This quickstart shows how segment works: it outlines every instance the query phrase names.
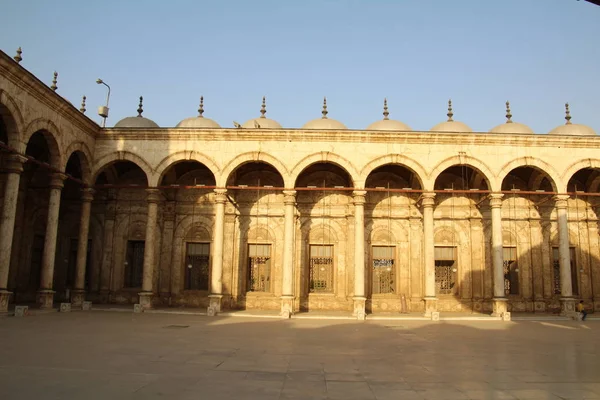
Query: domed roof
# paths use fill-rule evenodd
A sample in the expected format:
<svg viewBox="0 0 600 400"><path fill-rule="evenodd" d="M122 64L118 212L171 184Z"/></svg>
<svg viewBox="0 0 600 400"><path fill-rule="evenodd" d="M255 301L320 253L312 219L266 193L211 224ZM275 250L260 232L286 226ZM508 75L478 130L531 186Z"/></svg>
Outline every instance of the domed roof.
<svg viewBox="0 0 600 400"><path fill-rule="evenodd" d="M213 120L208 118L203 117L204 110L203 107L203 96L200 97L200 103L198 111L199 115L197 117L193 117L187 118L179 122L176 127L181 128L220 128L219 124Z"/></svg>
<svg viewBox="0 0 600 400"><path fill-rule="evenodd" d="M308 129L331 130L343 130L348 128L344 124L336 120L327 118L328 111L327 110L326 98L324 98L322 116L321 118L312 120L306 123L301 129Z"/></svg>
<svg viewBox="0 0 600 400"><path fill-rule="evenodd" d="M453 120L452 103L450 99L448 102L448 110L447 117L448 115L448 120L438 124L431 128L431 131L436 132L472 132L471 128L465 124L461 122Z"/></svg>
<svg viewBox="0 0 600 400"><path fill-rule="evenodd" d="M548 134L555 135L581 136L595 136L596 132L592 128L585 125L571 123L571 117L568 103L565 104L566 111L566 115L565 117L566 123L555 128Z"/></svg>
<svg viewBox="0 0 600 400"><path fill-rule="evenodd" d="M510 104L507 100L506 105L506 115L507 121L503 124L499 125L495 127L490 131L491 133L508 134L534 134L533 130L526 125L521 123L516 123L511 120L512 116L510 109Z"/></svg>
<svg viewBox="0 0 600 400"><path fill-rule="evenodd" d="M399 121L395 120L391 120L388 118L389 114L387 104L387 99L384 99L384 113L383 111L384 118L369 125L366 129L369 130L397 131L409 131L412 129L407 125Z"/></svg>
<svg viewBox="0 0 600 400"><path fill-rule="evenodd" d="M261 110L260 109L261 116L247 121L241 125L241 128L250 129L282 129L282 126L276 121L265 117L266 111L266 99L263 95Z"/></svg>
<svg viewBox="0 0 600 400"><path fill-rule="evenodd" d="M122 119L116 123L114 127L119 128L159 128L158 124L153 121L142 116L143 110L142 106L143 98L141 95L138 110L138 116L132 117L127 117Z"/></svg>

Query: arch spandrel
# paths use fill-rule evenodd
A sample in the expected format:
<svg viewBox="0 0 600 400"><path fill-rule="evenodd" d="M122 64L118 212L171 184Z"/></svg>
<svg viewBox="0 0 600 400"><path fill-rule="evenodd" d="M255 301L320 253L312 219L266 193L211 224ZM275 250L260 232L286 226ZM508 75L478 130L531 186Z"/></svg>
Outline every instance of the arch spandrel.
<svg viewBox="0 0 600 400"><path fill-rule="evenodd" d="M329 163L338 166L346 172L352 181L354 187L358 189L364 188L364 181L360 182L360 175L353 164L348 160L334 153L324 151L324 152L315 153L304 158L293 167L290 174L291 187L295 186L298 178L305 169L316 163Z"/></svg>
<svg viewBox="0 0 600 400"><path fill-rule="evenodd" d="M171 167L180 162L189 161L196 161L205 166L213 175L218 183L217 178L220 174L220 169L215 161L210 157L202 153L195 151L184 150L169 155L161 160L161 161L155 169L155 173L157 177L157 183L161 182L165 174Z"/></svg>
<svg viewBox="0 0 600 400"><path fill-rule="evenodd" d="M554 191L561 191L562 180L554 167L542 160L534 157L527 156L515 159L505 164L501 169L497 175L497 181L499 185L498 189L492 189L495 191L499 191L504 180L512 170L521 167L531 167L547 175L549 179ZM566 182L563 187L566 189Z"/></svg>
<svg viewBox="0 0 600 400"><path fill-rule="evenodd" d="M378 168L387 165L395 165L406 168L412 172L416 177L422 189L424 186L424 180L427 176L427 173L420 163L408 157L398 154L390 154L388 155L382 156L371 161L363 167L359 175L358 181L365 182L370 174Z"/></svg>
<svg viewBox="0 0 600 400"><path fill-rule="evenodd" d="M479 159L465 155L456 155L448 158L442 161L435 166L428 175L424 183L424 190L433 190L437 179L446 169L455 166L463 166L470 167L482 175L486 182L489 190L496 191L500 191L500 185L488 165Z"/></svg>
<svg viewBox="0 0 600 400"><path fill-rule="evenodd" d="M248 152L239 155L224 166L219 174L216 176L217 186L222 187L226 186L232 173L243 165L252 162L261 162L269 165L275 169L280 174L284 181L285 187L294 187L290 183L290 179L288 170L282 162L268 153L260 152Z"/></svg>
<svg viewBox="0 0 600 400"><path fill-rule="evenodd" d="M101 172L109 166L119 161L129 161L135 164L144 172L149 186L157 186L157 179L151 167L143 158L136 154L128 151L120 151L108 154L96 161L92 169L92 182L95 182Z"/></svg>

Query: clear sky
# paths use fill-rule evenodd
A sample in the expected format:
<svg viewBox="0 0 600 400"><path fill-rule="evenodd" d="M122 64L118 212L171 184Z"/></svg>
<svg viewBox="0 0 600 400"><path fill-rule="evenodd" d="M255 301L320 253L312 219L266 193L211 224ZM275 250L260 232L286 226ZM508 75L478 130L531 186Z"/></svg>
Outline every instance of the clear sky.
<svg viewBox="0 0 600 400"><path fill-rule="evenodd" d="M53 71L59 71L58 92L78 107L84 94L88 97L88 115L97 122L96 107L104 104L106 89L94 81L101 76L112 88L108 126L114 125L122 117L136 115L138 96L144 95L144 115L162 126L175 126L181 119L196 115L200 94L205 96L205 115L227 128L259 115L262 95L267 96L267 115L286 127L297 128L320 115L323 95L328 97L329 118L338 119L351 128L362 129L381 117L383 97L388 97L391 118L399 119L416 130L426 130L446 119L447 99L453 99L455 118L470 125L475 131L486 131L505 121L505 100L510 100L514 121L525 123L542 134L564 122L564 102L570 102L573 122L590 125L600 134L600 7L577 0L301 0L241 1L166 0L116 0L88 1L4 0L0 10L0 49L13 57L17 46L24 48L22 65L50 86Z"/></svg>

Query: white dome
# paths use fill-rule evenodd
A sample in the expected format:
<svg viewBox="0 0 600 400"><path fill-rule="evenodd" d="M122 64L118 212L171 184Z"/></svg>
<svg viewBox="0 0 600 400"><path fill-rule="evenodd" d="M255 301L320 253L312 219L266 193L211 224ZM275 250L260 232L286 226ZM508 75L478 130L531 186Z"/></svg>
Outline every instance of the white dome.
<svg viewBox="0 0 600 400"><path fill-rule="evenodd" d="M139 101L139 106L137 110L138 114L137 116L124 118L117 122L114 127L119 128L159 128L158 124L151 120L142 116L143 110L142 106L143 100L143 96L140 96Z"/></svg>
<svg viewBox="0 0 600 400"><path fill-rule="evenodd" d="M181 128L220 128L220 125L213 120L208 118L203 117L204 110L203 105L203 96L200 96L200 102L198 112L198 117L193 117L187 118L179 122L176 127Z"/></svg>
<svg viewBox="0 0 600 400"><path fill-rule="evenodd" d="M377 121L369 125L366 129L369 130L374 130L395 131L411 131L411 128L407 125L401 122L396 120L385 119L383 120Z"/></svg>
<svg viewBox="0 0 600 400"><path fill-rule="evenodd" d="M322 114L322 118L312 120L308 122L303 125L302 129L329 130L343 130L348 128L344 124L336 120L327 118L328 113L327 108L326 98L324 98L323 105Z"/></svg>
<svg viewBox="0 0 600 400"><path fill-rule="evenodd" d="M255 118L247 121L242 125L242 128L249 129L282 129L282 127L277 121L264 117Z"/></svg>
<svg viewBox="0 0 600 400"><path fill-rule="evenodd" d="M431 131L436 132L472 132L472 129L464 123L457 121L445 121L438 124L431 128Z"/></svg>
<svg viewBox="0 0 600 400"><path fill-rule="evenodd" d="M566 125L561 125L555 128L548 133L551 135L580 136L595 136L596 132L590 127L585 125L577 124L564 124Z"/></svg>
<svg viewBox="0 0 600 400"><path fill-rule="evenodd" d="M532 129L526 125L521 123L513 122L509 122L502 124L495 127L489 133L510 134L532 134L534 133Z"/></svg>

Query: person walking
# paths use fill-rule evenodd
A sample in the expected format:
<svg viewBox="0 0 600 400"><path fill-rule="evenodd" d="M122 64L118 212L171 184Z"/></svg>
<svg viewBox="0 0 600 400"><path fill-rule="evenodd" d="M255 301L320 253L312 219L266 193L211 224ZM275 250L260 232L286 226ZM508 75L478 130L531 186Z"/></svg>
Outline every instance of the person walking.
<svg viewBox="0 0 600 400"><path fill-rule="evenodd" d="M586 312L583 300L581 300L577 305L577 310L581 315L581 320L584 322L587 316L587 312Z"/></svg>

